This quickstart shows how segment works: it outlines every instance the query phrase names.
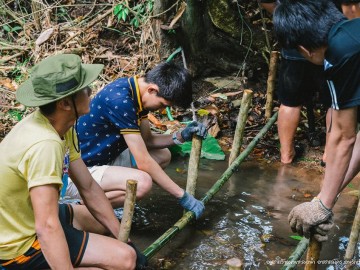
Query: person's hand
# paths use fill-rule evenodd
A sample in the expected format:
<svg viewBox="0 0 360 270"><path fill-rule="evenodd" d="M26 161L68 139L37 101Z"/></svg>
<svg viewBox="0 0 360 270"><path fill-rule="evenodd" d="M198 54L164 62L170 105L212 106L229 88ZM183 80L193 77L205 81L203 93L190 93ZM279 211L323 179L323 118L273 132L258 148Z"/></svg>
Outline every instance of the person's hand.
<svg viewBox="0 0 360 270"><path fill-rule="evenodd" d="M292 209L288 217L288 220L290 224L292 231L297 233L302 236L303 235L307 238L309 238L311 229L317 225L324 223L328 221L332 218L333 214L331 210L324 206L320 199L315 198L310 202L306 202L298 205Z"/></svg>
<svg viewBox="0 0 360 270"><path fill-rule="evenodd" d="M194 134L201 138L201 139L205 139L207 135L207 128L201 123L194 121L187 125L181 132L181 137L182 137L184 141L191 141Z"/></svg>
<svg viewBox="0 0 360 270"><path fill-rule="evenodd" d="M179 204L186 210L194 212L196 219L198 219L202 214L205 208L204 203L194 198L192 195L185 191L184 195L179 199Z"/></svg>
<svg viewBox="0 0 360 270"><path fill-rule="evenodd" d="M146 269L148 265L148 261L146 256L139 250L138 251L137 247L131 242L126 243L131 246L135 251L137 256L136 262L136 266L135 270L141 270Z"/></svg>
<svg viewBox="0 0 360 270"><path fill-rule="evenodd" d="M331 218L323 223L317 225L313 230L313 235L315 239L319 242L324 242L328 240L328 234L329 232L332 228L334 224L332 216Z"/></svg>

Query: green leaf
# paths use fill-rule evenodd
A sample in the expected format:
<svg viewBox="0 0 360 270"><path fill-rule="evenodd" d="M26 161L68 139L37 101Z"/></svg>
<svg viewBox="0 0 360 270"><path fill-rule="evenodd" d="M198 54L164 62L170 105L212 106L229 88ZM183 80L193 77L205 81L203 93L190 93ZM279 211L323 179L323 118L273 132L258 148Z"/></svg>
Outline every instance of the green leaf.
<svg viewBox="0 0 360 270"><path fill-rule="evenodd" d="M114 7L114 15L118 15L123 9L123 5L121 4L117 5Z"/></svg>
<svg viewBox="0 0 360 270"><path fill-rule="evenodd" d="M11 32L11 28L7 25L5 25L7 24L3 25L3 29L7 32Z"/></svg>
<svg viewBox="0 0 360 270"><path fill-rule="evenodd" d="M296 235L293 235L289 236L289 237L295 240L301 241L303 237Z"/></svg>
<svg viewBox="0 0 360 270"><path fill-rule="evenodd" d="M125 23L127 17L126 10L125 8L122 13L122 19Z"/></svg>
<svg viewBox="0 0 360 270"><path fill-rule="evenodd" d="M122 17L123 11L121 10L117 15L117 20L120 21Z"/></svg>
<svg viewBox="0 0 360 270"><path fill-rule="evenodd" d="M20 121L22 119L22 115L23 115L21 111L15 110L9 110L7 113L14 119L18 121Z"/></svg>
<svg viewBox="0 0 360 270"><path fill-rule="evenodd" d="M130 23L132 24L130 25L132 25L136 28L140 27L139 26L139 21L135 18L133 18Z"/></svg>
<svg viewBox="0 0 360 270"><path fill-rule="evenodd" d="M148 1L146 5L147 12L152 12L153 6L153 2L152 1Z"/></svg>
<svg viewBox="0 0 360 270"><path fill-rule="evenodd" d="M134 9L132 10L137 11L139 9L141 9L139 8L143 5L142 4L138 4L132 8Z"/></svg>
<svg viewBox="0 0 360 270"><path fill-rule="evenodd" d="M12 32L21 31L22 29L22 27L20 26L16 26L12 28L11 31Z"/></svg>

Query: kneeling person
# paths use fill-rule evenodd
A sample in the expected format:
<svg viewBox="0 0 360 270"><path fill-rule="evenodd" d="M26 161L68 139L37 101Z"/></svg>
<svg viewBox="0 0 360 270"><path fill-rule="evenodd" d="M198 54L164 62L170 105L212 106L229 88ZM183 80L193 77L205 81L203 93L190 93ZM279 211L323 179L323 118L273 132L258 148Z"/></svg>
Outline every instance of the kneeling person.
<svg viewBox="0 0 360 270"><path fill-rule="evenodd" d="M82 153L82 157L95 178L105 191L113 206L121 206L124 200L127 179L136 179L142 177L138 184L140 188L137 198L141 197L151 189L151 179L165 190L177 198L182 207L195 213L197 218L201 215L204 209L203 203L187 193L172 180L163 170L170 162L171 155L167 147L191 140L193 133L205 139L207 131L204 125L197 122L191 123L183 130L172 135L152 133L147 115L149 111L155 111L173 105L187 108L192 100L192 92L191 77L187 70L173 63L161 63L151 70L143 77L121 78L109 84L102 90L98 92L91 102L90 113L80 118L78 125L79 137ZM124 159L133 160L139 170L128 169L125 171L123 166L130 165ZM72 197L79 195L70 183L67 194ZM139 175L146 173L146 177Z"/></svg>
<svg viewBox="0 0 360 270"><path fill-rule="evenodd" d="M26 106L39 108L16 125L0 144L0 209L1 213L0 226L0 269L73 269L77 267L84 269L134 269L136 265L136 252L132 247L115 239L120 229L120 225L106 196L101 188L93 179L82 159L78 150L76 134L73 130L73 126L78 116L88 113L91 89L87 86L97 78L104 65L95 64L82 64L79 56L69 54L48 57L33 68L31 76L17 91L17 99ZM68 171L83 198L85 205L59 205L58 200L64 171ZM108 233L111 237L104 236L96 233Z"/></svg>

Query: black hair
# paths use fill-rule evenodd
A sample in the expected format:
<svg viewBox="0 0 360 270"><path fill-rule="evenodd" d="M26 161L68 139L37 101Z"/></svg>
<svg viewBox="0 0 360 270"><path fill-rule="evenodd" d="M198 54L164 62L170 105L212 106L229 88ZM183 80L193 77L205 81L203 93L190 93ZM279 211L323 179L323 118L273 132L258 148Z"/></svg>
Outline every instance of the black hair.
<svg viewBox="0 0 360 270"><path fill-rule="evenodd" d="M144 78L145 82L155 84L159 87L159 91L157 95L172 103L173 105L185 108L189 107L192 101L192 81L190 73L184 68L172 62L163 62L156 66L151 70L145 74Z"/></svg>
<svg viewBox="0 0 360 270"><path fill-rule="evenodd" d="M40 111L45 115L48 116L54 113L56 109L56 102L58 101L53 101L53 102L40 106L39 107Z"/></svg>
<svg viewBox="0 0 360 270"><path fill-rule="evenodd" d="M327 46L328 36L330 30L332 26L341 20L345 19L345 17L336 7L332 1L328 0L284 0L275 8L273 19L275 34L281 46L290 49L296 48L300 45L309 50L316 49Z"/></svg>

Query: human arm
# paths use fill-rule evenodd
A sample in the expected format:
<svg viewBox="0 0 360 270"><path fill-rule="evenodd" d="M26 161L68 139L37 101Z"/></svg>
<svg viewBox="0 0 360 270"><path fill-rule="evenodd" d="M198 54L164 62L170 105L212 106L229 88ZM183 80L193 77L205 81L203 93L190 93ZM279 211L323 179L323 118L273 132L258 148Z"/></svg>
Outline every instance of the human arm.
<svg viewBox="0 0 360 270"><path fill-rule="evenodd" d="M360 132L358 132L352 155L350 162L349 167L346 173L346 175L340 189L340 192L346 187L359 172L360 170Z"/></svg>
<svg viewBox="0 0 360 270"><path fill-rule="evenodd" d="M69 173L72 180L78 189L79 192L84 203L90 212L94 217L98 221L109 231L114 238L117 238L120 227L120 223L115 216L111 205L104 192L96 181L92 177L88 169L81 158L74 161L70 162Z"/></svg>
<svg viewBox="0 0 360 270"><path fill-rule="evenodd" d="M166 191L178 199L181 206L188 210L193 211L197 218L201 215L204 209L203 203L195 199L192 195L185 193L183 189L174 182L163 170L159 165L152 157L149 153L143 140L141 134L124 134L124 138L136 162L138 169L146 172L152 177L153 181Z"/></svg>
<svg viewBox="0 0 360 270"><path fill-rule="evenodd" d="M30 190L30 196L35 218L35 228L38 239L40 243L43 254L51 269L73 269L72 262L71 264L68 245L58 216L58 198L59 194L58 185L54 184L49 185L45 185L33 187Z"/></svg>
<svg viewBox="0 0 360 270"><path fill-rule="evenodd" d="M293 208L289 216L289 222L293 230L298 232L301 235L309 236L310 231L316 226L329 220L333 216L331 211L336 201L336 197L340 191L351 157L355 138L356 120L356 107L342 110L334 110L332 113L332 125L327 144L327 163L324 180L320 192L317 196L318 200L301 204Z"/></svg>
<svg viewBox="0 0 360 270"><path fill-rule="evenodd" d="M154 149L165 148L176 144L174 141L173 136L175 136L177 140L181 143L187 141L191 141L194 134L198 136L202 139L205 139L207 135L207 128L201 123L195 121L189 124L184 128L170 135L168 134L156 134L151 132L150 125L148 120L143 120L140 125L141 135L148 149Z"/></svg>
<svg viewBox="0 0 360 270"><path fill-rule="evenodd" d="M324 180L322 184L321 190L317 197L320 198L326 207L332 209L336 201L337 196L343 187L343 180L345 179L350 163L351 159L357 156L352 156L354 145L356 138L356 129L357 107L353 107L341 110L332 110L332 124L327 143L327 161Z"/></svg>

